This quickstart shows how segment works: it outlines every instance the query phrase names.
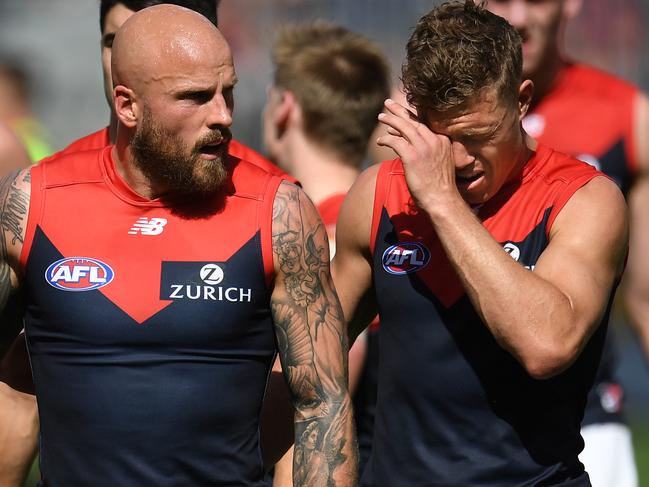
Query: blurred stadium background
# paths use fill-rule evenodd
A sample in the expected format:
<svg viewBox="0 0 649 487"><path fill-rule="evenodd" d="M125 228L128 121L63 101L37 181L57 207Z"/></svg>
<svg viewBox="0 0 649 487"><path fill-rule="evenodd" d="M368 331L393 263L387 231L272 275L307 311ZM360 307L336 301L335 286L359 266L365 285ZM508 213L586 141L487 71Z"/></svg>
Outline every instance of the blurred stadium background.
<svg viewBox="0 0 649 487"><path fill-rule="evenodd" d="M32 112L46 129L52 149L60 149L73 140L104 126L109 118L102 90L99 41L98 0L0 0L0 64L5 59L17 59L30 78ZM271 71L268 50L275 28L284 22L323 19L335 21L372 38L384 49L392 64L394 77L397 81L406 41L418 18L437 2L416 0L223 0L219 14L221 28L232 45L240 83L237 87L234 132L239 139L260 150L260 118ZM649 92L649 0L586 0L581 15L567 29L567 54L631 80ZM615 314L613 326L619 329L618 347L622 358L620 373L627 390L626 405L633 430L642 487L649 487L649 368L621 314ZM29 487L35 485L35 480L30 478Z"/></svg>

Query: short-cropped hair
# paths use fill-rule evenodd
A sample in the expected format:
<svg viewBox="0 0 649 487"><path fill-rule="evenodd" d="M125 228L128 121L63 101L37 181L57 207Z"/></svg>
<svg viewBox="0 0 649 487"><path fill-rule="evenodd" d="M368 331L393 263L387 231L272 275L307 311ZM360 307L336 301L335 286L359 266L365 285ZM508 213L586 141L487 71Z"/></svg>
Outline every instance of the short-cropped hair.
<svg viewBox="0 0 649 487"><path fill-rule="evenodd" d="M442 113L469 102L486 89L495 88L502 101L515 103L518 98L518 90L522 81L522 55L521 38L515 29L504 19L486 10L482 1L478 5L472 0L448 2L436 7L420 19L407 45L407 57L402 69L402 81L408 102L424 117L430 112Z"/></svg>
<svg viewBox="0 0 649 487"><path fill-rule="evenodd" d="M302 109L304 128L307 137L313 142L347 160L350 165L360 165L366 153L369 139L377 123L377 117L390 91L390 77L388 64L380 49L370 40L343 27L321 21L312 24L283 26L276 36L272 52L275 86L293 93Z"/></svg>

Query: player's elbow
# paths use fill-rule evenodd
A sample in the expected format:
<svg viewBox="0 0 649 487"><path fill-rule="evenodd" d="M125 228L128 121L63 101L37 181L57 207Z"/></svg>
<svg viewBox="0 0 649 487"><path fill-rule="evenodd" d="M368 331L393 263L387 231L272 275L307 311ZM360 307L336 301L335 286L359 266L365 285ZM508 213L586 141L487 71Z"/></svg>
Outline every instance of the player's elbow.
<svg viewBox="0 0 649 487"><path fill-rule="evenodd" d="M549 379L558 375L570 367L578 357L581 348L577 343L573 343L567 341L548 341L535 347L534 353L530 353L521 360L522 364L529 375L533 378L539 380Z"/></svg>

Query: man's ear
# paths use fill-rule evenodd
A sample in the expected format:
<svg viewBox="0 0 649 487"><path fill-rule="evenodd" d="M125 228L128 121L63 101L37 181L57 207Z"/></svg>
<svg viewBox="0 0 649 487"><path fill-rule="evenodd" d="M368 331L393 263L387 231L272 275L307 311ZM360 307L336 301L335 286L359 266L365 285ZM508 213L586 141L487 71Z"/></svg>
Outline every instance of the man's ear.
<svg viewBox="0 0 649 487"><path fill-rule="evenodd" d="M273 95L277 97L274 104L273 121L279 138L284 133L291 124L301 119L301 113L295 95L290 91L285 90L281 91L278 91Z"/></svg>
<svg viewBox="0 0 649 487"><path fill-rule="evenodd" d="M529 79L525 79L521 84L519 88L518 98L518 102L519 116L522 119L527 113L531 104L534 91L534 83Z"/></svg>
<svg viewBox="0 0 649 487"><path fill-rule="evenodd" d="M139 106L133 91L123 85L116 85L113 91L113 100L116 116L121 124L132 129L136 126L139 113Z"/></svg>

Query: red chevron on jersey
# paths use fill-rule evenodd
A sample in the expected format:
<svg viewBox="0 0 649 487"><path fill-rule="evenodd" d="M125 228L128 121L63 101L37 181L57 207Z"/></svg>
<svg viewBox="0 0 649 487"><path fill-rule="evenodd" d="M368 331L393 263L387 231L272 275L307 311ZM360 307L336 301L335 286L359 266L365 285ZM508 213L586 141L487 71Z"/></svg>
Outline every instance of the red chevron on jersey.
<svg viewBox="0 0 649 487"><path fill-rule="evenodd" d="M116 172L110 146L100 150L65 155L46 161L32 169L32 188L29 223L21 260L24 267L30 254L30 247L37 227L41 230L66 261L53 268L49 283L60 282L59 288L85 286L99 291L137 322L142 323L169 305L181 293L178 288L174 297L162 288L164 262L195 262L214 263L218 266L227 261L259 232L269 238L273 194L280 180L249 163L232 158L229 162L233 177L221 199L200 203L208 207L207 211L189 215L172 210L161 200L147 200L131 190ZM262 251L267 279L272 275L272 258L269 239L265 237ZM112 270L111 282L94 287L92 280L105 279L106 267ZM86 279L83 285L76 284L79 278Z"/></svg>
<svg viewBox="0 0 649 487"><path fill-rule="evenodd" d="M402 162L398 159L383 164L377 177L372 230L372 254L379 247L388 246L382 258L383 272L399 275L416 275L445 306L449 307L466 293L427 216L412 201L406 182ZM526 165L520 180L509 184L480 208L478 215L486 229L510 254L524 265L533 269L541 249L520 249L518 245L526 240L541 225L539 238L546 239L556 216L574 192L600 173L587 164L540 145L536 152ZM386 256L387 251L394 248L400 249L399 270L404 272L396 272L389 265L395 262L394 252ZM386 234L378 228L388 221L395 231ZM531 253L535 254L529 262L520 258L522 252L524 256ZM407 249L408 255L404 257L403 249ZM379 246L377 239L384 239Z"/></svg>

